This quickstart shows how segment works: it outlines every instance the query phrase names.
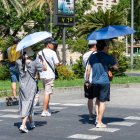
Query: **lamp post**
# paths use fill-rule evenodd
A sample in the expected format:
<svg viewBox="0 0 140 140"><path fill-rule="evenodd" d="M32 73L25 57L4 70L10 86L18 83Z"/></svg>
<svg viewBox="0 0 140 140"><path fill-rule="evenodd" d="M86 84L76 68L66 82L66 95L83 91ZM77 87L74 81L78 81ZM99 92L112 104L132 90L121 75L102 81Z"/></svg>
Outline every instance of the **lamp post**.
<svg viewBox="0 0 140 140"><path fill-rule="evenodd" d="M134 45L133 47L134 43L134 36L135 35L131 34L131 70L133 70L133 59L134 49ZM131 28L134 28L134 0L131 0Z"/></svg>

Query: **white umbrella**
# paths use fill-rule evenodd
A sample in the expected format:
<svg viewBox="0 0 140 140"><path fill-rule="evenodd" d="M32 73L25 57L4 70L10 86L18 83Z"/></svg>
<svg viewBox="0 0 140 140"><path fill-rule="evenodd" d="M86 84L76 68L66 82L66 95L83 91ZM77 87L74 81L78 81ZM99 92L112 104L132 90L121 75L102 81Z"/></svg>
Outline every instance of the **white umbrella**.
<svg viewBox="0 0 140 140"><path fill-rule="evenodd" d="M23 50L23 49L35 44L47 38L53 37L52 36L52 34L48 32L44 31L40 31L42 32L36 32L28 35L23 38L18 44L16 50L17 51Z"/></svg>

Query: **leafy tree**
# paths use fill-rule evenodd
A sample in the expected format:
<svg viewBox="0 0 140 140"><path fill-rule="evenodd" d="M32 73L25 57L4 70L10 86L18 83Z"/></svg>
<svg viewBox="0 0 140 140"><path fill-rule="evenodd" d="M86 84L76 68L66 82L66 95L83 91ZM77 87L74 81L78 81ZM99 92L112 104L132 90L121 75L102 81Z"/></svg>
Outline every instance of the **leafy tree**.
<svg viewBox="0 0 140 140"><path fill-rule="evenodd" d="M77 25L77 27L75 28L77 28L76 32L77 36L87 35L88 34L93 31L104 27L110 25L119 25L123 24L123 19L122 12L119 12L119 14L116 10L110 9L105 10L107 11L102 11L104 10L100 8L97 13L96 11L95 13L95 11L91 13L84 16L83 17L82 19L83 23L82 25Z"/></svg>
<svg viewBox="0 0 140 140"><path fill-rule="evenodd" d="M0 3L4 8L9 15L11 11L10 9L12 8L10 8L11 6L14 7L14 8L18 14L18 16L21 15L21 14L23 11L22 1L18 0L1 0Z"/></svg>

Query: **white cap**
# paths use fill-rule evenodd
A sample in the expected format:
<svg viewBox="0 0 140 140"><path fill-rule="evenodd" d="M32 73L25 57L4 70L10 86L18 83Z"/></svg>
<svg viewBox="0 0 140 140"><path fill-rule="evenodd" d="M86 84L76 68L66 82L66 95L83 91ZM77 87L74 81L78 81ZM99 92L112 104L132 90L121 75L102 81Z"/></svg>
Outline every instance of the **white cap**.
<svg viewBox="0 0 140 140"><path fill-rule="evenodd" d="M97 41L95 40L89 40L88 43L88 45L93 45L97 44Z"/></svg>
<svg viewBox="0 0 140 140"><path fill-rule="evenodd" d="M29 47L26 48L22 51L27 53L25 54L29 57L33 56L34 55L34 51Z"/></svg>

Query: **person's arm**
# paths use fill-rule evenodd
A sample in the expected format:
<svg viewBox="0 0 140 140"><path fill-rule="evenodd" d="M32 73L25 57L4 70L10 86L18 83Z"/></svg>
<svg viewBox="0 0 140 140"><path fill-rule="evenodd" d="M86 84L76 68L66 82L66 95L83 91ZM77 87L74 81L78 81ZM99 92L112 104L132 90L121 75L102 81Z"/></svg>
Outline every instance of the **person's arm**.
<svg viewBox="0 0 140 140"><path fill-rule="evenodd" d="M91 82L90 84L89 79L91 71L91 66L92 65L88 64L86 70L86 75L85 84L88 88L91 84Z"/></svg>
<svg viewBox="0 0 140 140"><path fill-rule="evenodd" d="M109 64L114 70L118 70L118 64L112 56L110 56L109 60Z"/></svg>
<svg viewBox="0 0 140 140"><path fill-rule="evenodd" d="M54 52L53 55L53 61L55 65L55 66L59 66L63 64L59 62L56 52Z"/></svg>
<svg viewBox="0 0 140 140"><path fill-rule="evenodd" d="M118 70L118 64L117 63L113 66L111 67L115 70Z"/></svg>
<svg viewBox="0 0 140 140"><path fill-rule="evenodd" d="M39 52L37 55L36 59L38 70L38 71L42 71L43 70L44 71L48 70L47 69L47 67L46 63L42 57L41 53ZM43 65L43 68L44 69L40 70L41 66L39 67L40 64Z"/></svg>

